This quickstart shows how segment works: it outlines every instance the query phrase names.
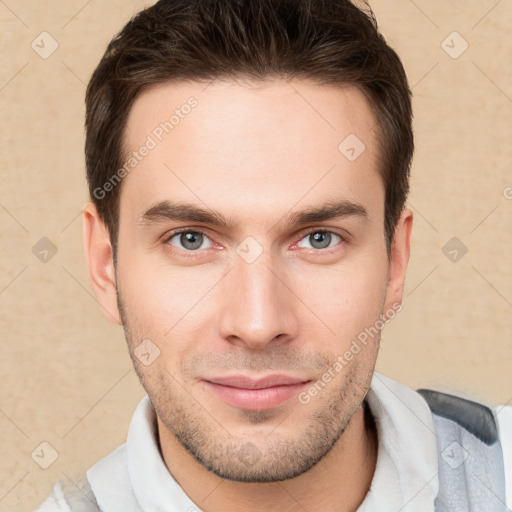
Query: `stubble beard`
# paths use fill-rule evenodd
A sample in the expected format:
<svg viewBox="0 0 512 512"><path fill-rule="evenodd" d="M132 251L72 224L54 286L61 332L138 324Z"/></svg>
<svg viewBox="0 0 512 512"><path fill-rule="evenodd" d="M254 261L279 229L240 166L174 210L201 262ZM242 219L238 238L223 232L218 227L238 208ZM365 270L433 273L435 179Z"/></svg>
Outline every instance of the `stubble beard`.
<svg viewBox="0 0 512 512"><path fill-rule="evenodd" d="M215 411L211 412L188 391L179 380L160 365L156 366L158 373L150 374L133 353L137 343L136 331L130 325L125 307L118 291L118 305L127 342L136 373L162 423L188 453L206 469L221 478L244 483L264 483L281 481L294 478L308 471L327 455L345 431L357 409L361 406L369 388L374 367L362 370L355 362L343 370L341 375L307 405L301 405L297 399L297 407L315 407L305 423L293 437L283 435L283 427L299 423L292 418L282 417L282 411L260 411L238 410L239 423L246 425L248 434L237 437L230 433L215 417ZM275 428L268 428L269 423L275 423Z"/></svg>

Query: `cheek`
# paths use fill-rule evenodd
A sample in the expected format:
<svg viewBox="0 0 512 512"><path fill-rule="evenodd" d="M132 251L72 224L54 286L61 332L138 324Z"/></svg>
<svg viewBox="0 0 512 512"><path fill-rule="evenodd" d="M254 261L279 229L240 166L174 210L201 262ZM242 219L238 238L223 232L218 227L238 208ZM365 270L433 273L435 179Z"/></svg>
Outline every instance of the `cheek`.
<svg viewBox="0 0 512 512"><path fill-rule="evenodd" d="M133 339L133 346L141 339L148 338L156 343L165 359L179 360L179 355L188 350L191 343L199 333L211 328L215 315L215 308L212 302L212 291L222 275L222 271L206 267L173 268L160 262L153 263L140 261L135 265L124 265L118 274L120 291L125 311L125 319Z"/></svg>
<svg viewBox="0 0 512 512"><path fill-rule="evenodd" d="M302 298L312 312L316 315L325 323L337 344L341 341L346 342L355 337L366 328L374 324L382 310L386 287L386 276L385 269L375 261L370 265L355 265L326 268L313 268L309 271L298 273L296 279L297 295Z"/></svg>
<svg viewBox="0 0 512 512"><path fill-rule="evenodd" d="M184 267L172 266L167 263L163 263L161 258L142 258L127 263L120 270L119 277L126 300L137 307L137 316L148 318L148 313L152 312L151 317L170 317L169 322L174 318L183 316L208 290L215 281L214 271L207 272L205 267Z"/></svg>

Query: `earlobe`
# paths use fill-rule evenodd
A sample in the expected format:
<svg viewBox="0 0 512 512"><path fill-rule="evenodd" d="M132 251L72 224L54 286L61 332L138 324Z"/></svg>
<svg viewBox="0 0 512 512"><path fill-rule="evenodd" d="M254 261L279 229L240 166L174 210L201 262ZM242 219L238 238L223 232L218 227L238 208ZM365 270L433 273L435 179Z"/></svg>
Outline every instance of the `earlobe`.
<svg viewBox="0 0 512 512"><path fill-rule="evenodd" d="M96 208L92 202L88 202L83 209L83 241L85 257L92 289L100 306L101 311L104 317L112 323L122 325L117 303L115 268L113 260L113 253L108 230L100 218Z"/></svg>
<svg viewBox="0 0 512 512"><path fill-rule="evenodd" d="M413 215L412 211L408 209L404 209L396 226L391 249L388 280L387 286L385 306L386 311L391 308L396 304L401 304L404 290L406 272L410 254L410 248L413 219Z"/></svg>

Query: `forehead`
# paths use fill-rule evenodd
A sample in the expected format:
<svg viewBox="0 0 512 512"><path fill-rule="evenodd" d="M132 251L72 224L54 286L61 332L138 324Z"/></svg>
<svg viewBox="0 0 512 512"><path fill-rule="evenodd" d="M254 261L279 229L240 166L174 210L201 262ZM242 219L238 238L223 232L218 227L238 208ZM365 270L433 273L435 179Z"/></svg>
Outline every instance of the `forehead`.
<svg viewBox="0 0 512 512"><path fill-rule="evenodd" d="M219 80L209 84L196 82L171 82L148 88L136 100L128 118L124 140L125 161L132 160L124 179L121 206L137 215L151 203L171 198L219 206L239 212L260 211L267 206L271 212L279 203L284 207L299 203L306 206L327 195L367 201L374 196L374 209L382 210L383 186L378 172L377 125L370 106L364 95L353 87L318 86L304 81L267 81L258 84Z"/></svg>

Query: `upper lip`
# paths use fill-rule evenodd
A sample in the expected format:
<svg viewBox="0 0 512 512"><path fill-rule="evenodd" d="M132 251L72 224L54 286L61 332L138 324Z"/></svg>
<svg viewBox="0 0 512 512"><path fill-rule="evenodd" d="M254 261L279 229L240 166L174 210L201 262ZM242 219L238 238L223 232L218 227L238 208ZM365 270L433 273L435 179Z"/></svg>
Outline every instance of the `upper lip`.
<svg viewBox="0 0 512 512"><path fill-rule="evenodd" d="M246 376L236 376L213 377L204 380L211 383L243 389L262 389L277 386L300 384L309 381L306 379L296 378L284 375L270 375L257 379L253 379Z"/></svg>

